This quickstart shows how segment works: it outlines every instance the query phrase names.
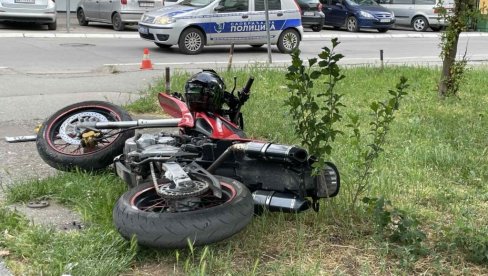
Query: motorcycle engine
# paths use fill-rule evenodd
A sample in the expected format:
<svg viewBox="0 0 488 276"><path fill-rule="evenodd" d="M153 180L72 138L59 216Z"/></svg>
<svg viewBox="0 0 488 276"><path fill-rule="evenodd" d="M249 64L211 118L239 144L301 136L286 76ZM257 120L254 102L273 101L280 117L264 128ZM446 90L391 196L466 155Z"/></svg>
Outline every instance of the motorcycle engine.
<svg viewBox="0 0 488 276"><path fill-rule="evenodd" d="M163 135L149 134L144 134L140 135L137 135L125 141L124 154L128 162L129 160L139 162L145 159L152 157L166 157L168 158L173 156L180 151L180 148L176 146L176 140L172 137Z"/></svg>

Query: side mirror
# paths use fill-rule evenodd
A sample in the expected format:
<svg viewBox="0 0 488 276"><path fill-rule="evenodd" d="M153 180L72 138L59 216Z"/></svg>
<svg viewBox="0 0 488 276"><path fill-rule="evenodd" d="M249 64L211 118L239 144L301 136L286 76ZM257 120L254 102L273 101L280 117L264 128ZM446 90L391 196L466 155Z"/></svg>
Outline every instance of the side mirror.
<svg viewBox="0 0 488 276"><path fill-rule="evenodd" d="M213 9L218 12L220 11L223 11L224 10L224 6L220 5L218 5Z"/></svg>
<svg viewBox="0 0 488 276"><path fill-rule="evenodd" d="M344 9L344 5L340 3L338 3L334 4L342 9Z"/></svg>

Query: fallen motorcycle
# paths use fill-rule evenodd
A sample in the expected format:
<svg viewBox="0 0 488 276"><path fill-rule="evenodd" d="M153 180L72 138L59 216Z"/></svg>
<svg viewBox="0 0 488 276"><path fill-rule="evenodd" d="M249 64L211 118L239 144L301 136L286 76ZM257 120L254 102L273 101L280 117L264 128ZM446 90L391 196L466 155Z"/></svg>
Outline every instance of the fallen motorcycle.
<svg viewBox="0 0 488 276"><path fill-rule="evenodd" d="M303 148L248 139L243 131L244 122L240 108L249 99L253 78L250 78L242 90L235 93L236 79L232 92L226 91L224 82L214 70L205 70L192 76L187 82L183 95L176 93L159 93L158 97L161 108L173 118L150 120L132 120L131 116L120 107L107 102L90 101L73 104L58 111L43 123L36 140L39 155L51 166L61 170L77 168L88 170L102 169L113 163L117 173L131 189L120 197L113 210L113 219L117 229L124 238L129 239L135 236L139 244L159 248L179 248L188 246L188 242L197 245L209 244L229 237L241 231L251 220L254 213L264 210L288 212L299 212L312 208L318 211L318 199L337 196L340 184L339 173L334 164L328 162L318 175L312 175L312 165L315 160ZM143 133L135 134L135 130L142 128L179 129L176 133L168 131L155 134Z"/></svg>

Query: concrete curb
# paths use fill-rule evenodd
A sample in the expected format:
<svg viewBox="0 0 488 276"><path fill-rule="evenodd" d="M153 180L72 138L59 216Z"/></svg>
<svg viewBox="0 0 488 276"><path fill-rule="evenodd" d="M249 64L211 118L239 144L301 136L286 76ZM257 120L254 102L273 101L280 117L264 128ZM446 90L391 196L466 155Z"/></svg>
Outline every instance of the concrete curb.
<svg viewBox="0 0 488 276"><path fill-rule="evenodd" d="M0 33L0 38L73 38L81 38L122 39L140 39L139 34L122 34L100 33L61 33L45 32L41 33L37 32L13 32L11 33ZM383 38L436 38L441 36L441 33L416 33L394 34L374 34L376 33L366 34L362 33L358 34L352 34L347 33L343 34L304 34L304 40L328 39L336 37L341 38L368 38L372 39ZM461 33L461 37L488 37L488 33L476 32Z"/></svg>

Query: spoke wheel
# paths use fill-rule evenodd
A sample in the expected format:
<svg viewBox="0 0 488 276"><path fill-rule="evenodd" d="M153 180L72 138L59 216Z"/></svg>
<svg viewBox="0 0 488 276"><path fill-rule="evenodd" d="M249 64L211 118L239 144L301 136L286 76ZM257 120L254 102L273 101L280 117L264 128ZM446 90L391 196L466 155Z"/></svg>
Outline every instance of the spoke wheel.
<svg viewBox="0 0 488 276"><path fill-rule="evenodd" d="M204 194L185 199L171 200L161 198L157 193L152 183L139 185L124 194L118 201L113 211L114 222L121 235L129 241L134 235L140 245L159 248L182 248L187 247L189 242L195 245L201 245L213 243L229 237L242 230L251 220L254 212L253 201L248 189L238 181L220 176L215 176L219 179L222 189L222 198L215 197L210 190Z"/></svg>
<svg viewBox="0 0 488 276"><path fill-rule="evenodd" d="M91 101L74 104L64 108L57 112L45 121L39 131L37 139L37 148L40 155L46 163L57 169L66 170L70 170L74 168L78 168L86 170L94 170L101 169L111 164L115 156L121 153L126 139L131 138L134 134L134 130L126 131L121 133L116 129L93 131L90 137L90 143L86 143L81 136L89 130L77 127L78 123L87 122L100 122L132 120L129 114L117 106L109 103L96 101Z"/></svg>
<svg viewBox="0 0 488 276"><path fill-rule="evenodd" d="M123 31L125 29L125 25L122 21L122 19L119 13L115 13L112 17L112 21L113 29L117 31Z"/></svg>
<svg viewBox="0 0 488 276"><path fill-rule="evenodd" d="M412 26L415 31L420 32L425 32L429 27L429 25L426 18L422 16L417 16L419 17L415 17L412 21Z"/></svg>
<svg viewBox="0 0 488 276"><path fill-rule="evenodd" d="M300 41L300 37L297 31L293 29L287 29L281 33L280 37L279 37L277 46L278 48L281 53L290 53L295 49L299 47Z"/></svg>
<svg viewBox="0 0 488 276"><path fill-rule="evenodd" d="M87 26L88 24L88 20L87 22L86 17L82 8L80 8L79 10L78 8L77 15L77 19L80 26Z"/></svg>
<svg viewBox="0 0 488 276"><path fill-rule="evenodd" d="M358 22L356 18L352 16L351 16L347 18L346 25L347 30L351 32L358 32L359 30Z"/></svg>
<svg viewBox="0 0 488 276"><path fill-rule="evenodd" d="M193 28L189 28L184 31L181 35L179 42L179 49L184 53L190 55L198 54L202 52L205 43L203 34L200 30Z"/></svg>

